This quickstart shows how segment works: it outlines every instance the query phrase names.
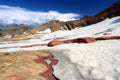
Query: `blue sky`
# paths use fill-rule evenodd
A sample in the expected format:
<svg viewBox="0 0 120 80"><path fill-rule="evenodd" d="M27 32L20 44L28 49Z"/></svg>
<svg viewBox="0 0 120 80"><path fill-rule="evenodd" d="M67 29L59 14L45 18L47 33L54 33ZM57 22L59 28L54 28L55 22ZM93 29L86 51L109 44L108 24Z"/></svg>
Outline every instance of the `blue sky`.
<svg viewBox="0 0 120 80"><path fill-rule="evenodd" d="M85 15L94 15L102 10L103 10L108 7L112 4L118 0L0 0L0 5L14 6L25 8L29 10L36 11L41 11L45 12L52 11L57 11L63 13L71 12L74 13L80 14L84 16Z"/></svg>
<svg viewBox="0 0 120 80"><path fill-rule="evenodd" d="M0 0L0 24L6 25L13 24L20 24L22 23L28 25L39 25L43 24L52 20L69 21L79 19L82 17L87 15L92 16L103 10L107 8L115 2L118 0Z"/></svg>

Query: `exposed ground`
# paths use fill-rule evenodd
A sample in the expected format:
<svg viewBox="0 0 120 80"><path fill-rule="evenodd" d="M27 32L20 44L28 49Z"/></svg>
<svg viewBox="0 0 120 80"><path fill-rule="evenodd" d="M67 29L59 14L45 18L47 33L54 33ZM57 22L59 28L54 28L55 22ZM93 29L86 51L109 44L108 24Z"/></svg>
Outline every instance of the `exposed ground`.
<svg viewBox="0 0 120 80"><path fill-rule="evenodd" d="M51 64L49 60L49 62L50 64L49 64L44 60L47 59L47 61L52 58L51 55L45 52L39 51L28 51L24 52L16 52L4 53L0 53L0 80L56 80L52 74L53 71L51 66L54 64L55 64L57 63L52 63L52 62L51 60Z"/></svg>

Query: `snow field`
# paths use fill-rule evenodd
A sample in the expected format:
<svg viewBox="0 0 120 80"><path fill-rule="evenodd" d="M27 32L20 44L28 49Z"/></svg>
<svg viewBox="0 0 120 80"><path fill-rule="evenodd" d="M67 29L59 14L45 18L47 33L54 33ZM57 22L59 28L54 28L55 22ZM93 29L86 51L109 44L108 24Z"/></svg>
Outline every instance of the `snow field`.
<svg viewBox="0 0 120 80"><path fill-rule="evenodd" d="M60 30L49 34L44 35L42 38L44 39L48 39L59 38L72 39L82 37L91 37L97 33L100 33L106 31L108 29L114 28L113 29L117 27L120 27L120 19L119 21L120 17L120 16L117 17L115 17L111 19L107 19L101 22L88 26L80 28L77 28L70 31L64 31ZM116 33L113 34L116 35L120 33L118 33L114 34Z"/></svg>
<svg viewBox="0 0 120 80"><path fill-rule="evenodd" d="M110 19L107 19L103 21L96 24L95 24L81 28L77 28L70 31L64 31L60 30L55 32L50 33L50 31L51 30L47 29L46 30L41 32L39 31L34 35L42 35L41 39L34 39L19 41L15 42L13 41L9 42L11 41L7 42L0 42L1 43L0 46L0 52L4 52L17 51L21 50L20 46L26 46L36 44L46 44L50 42L51 40L56 39L71 39L83 37L97 37L102 36L105 34L103 33L108 33L108 34L116 36L120 36L120 16L116 17ZM33 50L35 49L36 51L35 47L30 47L32 48L28 48L28 50L32 49ZM4 49L2 48L6 48L4 47L12 47L10 48L8 49L10 50ZM108 29L112 30L110 32L106 32L107 29L108 31ZM39 49L38 46L37 49Z"/></svg>
<svg viewBox="0 0 120 80"><path fill-rule="evenodd" d="M50 48L46 46L36 46L24 48L20 47L21 46L27 46L37 44L46 44L50 42L51 40L61 38L66 39L70 39L84 37L100 37L105 35L103 34L107 33L105 36L120 36L120 15L119 17L115 17L111 19L107 19L104 21L88 26L82 28L74 29L70 31L58 31L50 33L49 34L49 29L42 32L36 32L38 33L34 35L37 35L42 34L42 38L40 39L33 39L21 41L13 42L15 41L4 42L0 42L0 52L12 52L17 51L36 50L47 50L47 51L52 53L59 61L58 64L53 66L54 71L54 75L61 80L120 80L120 40L113 40L97 41L93 43L81 44L74 43L68 44L64 44L60 45ZM5 48L5 47L9 47L10 48Z"/></svg>
<svg viewBox="0 0 120 80"><path fill-rule="evenodd" d="M109 40L107 41L98 41L94 43L84 44L76 44L78 43L67 44L59 45L53 48L52 49L60 51L60 50L62 51L66 50L68 51L63 54L66 55L71 61L71 62L76 64L78 66L75 68L78 68L80 73L81 73L84 78L85 79L89 79L87 80L91 79L104 80L120 80L120 47L117 46L120 46L120 40ZM77 79L72 79L75 80L79 80ZM66 79L69 80L71 79ZM69 76L71 76L70 74Z"/></svg>

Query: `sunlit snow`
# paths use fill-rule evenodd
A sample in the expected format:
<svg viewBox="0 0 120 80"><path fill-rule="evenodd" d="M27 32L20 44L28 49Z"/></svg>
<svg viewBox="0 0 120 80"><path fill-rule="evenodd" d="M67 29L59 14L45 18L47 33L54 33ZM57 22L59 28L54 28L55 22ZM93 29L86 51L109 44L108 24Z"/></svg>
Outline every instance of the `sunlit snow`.
<svg viewBox="0 0 120 80"><path fill-rule="evenodd" d="M16 51L35 50L44 50L51 53L59 60L58 64L53 66L54 71L53 74L58 78L61 80L120 80L120 40L113 40L97 41L93 43L81 44L76 43L66 44L59 45L54 47L40 46L36 46L24 48L23 48L19 46L23 46L35 44L42 44L47 43L54 39L70 39L82 37L91 37L110 36L120 36L120 17L113 17L115 18L105 20L96 24L95 24L81 28L77 28L70 31L64 31L60 30L55 32L50 33L49 29L44 32L37 32L37 34L47 33L40 38L42 39L34 39L19 41L15 42L13 41L5 42L1 42L0 45L0 52L12 52ZM10 48L4 48L6 47L12 47Z"/></svg>

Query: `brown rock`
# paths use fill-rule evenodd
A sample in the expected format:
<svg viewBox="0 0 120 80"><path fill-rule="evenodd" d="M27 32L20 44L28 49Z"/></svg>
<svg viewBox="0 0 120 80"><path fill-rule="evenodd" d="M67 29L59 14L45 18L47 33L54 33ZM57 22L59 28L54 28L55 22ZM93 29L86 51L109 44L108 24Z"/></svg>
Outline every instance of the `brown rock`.
<svg viewBox="0 0 120 80"><path fill-rule="evenodd" d="M79 20L71 21L64 22L58 21L52 21L46 24L45 25L51 29L52 32L55 31L63 29L66 30L71 30L77 27L83 27L89 25L94 24L98 22L102 21L108 18L112 18L118 16L120 16L120 1L118 1L106 9L102 11L94 16L85 16ZM44 27L44 25L42 26L40 27Z"/></svg>
<svg viewBox="0 0 120 80"><path fill-rule="evenodd" d="M4 28L5 29L0 30L0 32L2 35L3 36L8 35L12 35L10 36L6 36L6 37L11 39L12 36L12 39L12 40L23 39L27 39L31 38L30 35L34 35L37 31L43 31L47 29L50 29L52 33L53 32L59 30L71 30L78 27L83 27L93 24L97 23L104 20L108 18L112 18L118 16L120 16L120 1L118 1L106 9L102 11L94 16L85 16L79 20L70 21L64 22L56 20L54 20L42 25L42 26L35 28L30 28L26 27L22 24L20 25L16 25ZM5 38L6 39L1 39L4 40L9 40Z"/></svg>

